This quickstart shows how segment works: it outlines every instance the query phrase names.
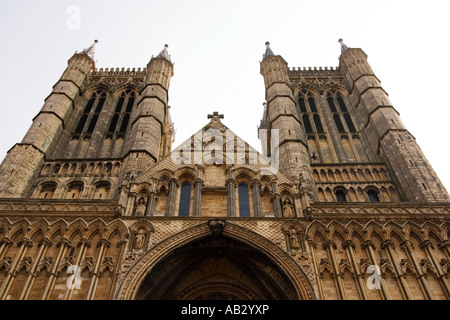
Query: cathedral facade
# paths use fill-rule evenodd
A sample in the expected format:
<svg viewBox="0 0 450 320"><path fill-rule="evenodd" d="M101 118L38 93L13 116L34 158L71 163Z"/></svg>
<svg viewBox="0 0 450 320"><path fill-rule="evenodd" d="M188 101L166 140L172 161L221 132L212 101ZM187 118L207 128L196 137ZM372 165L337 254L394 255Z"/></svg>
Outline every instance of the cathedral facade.
<svg viewBox="0 0 450 320"><path fill-rule="evenodd" d="M335 68L290 68L282 56L274 54L268 42L260 65L266 96L258 133L263 150L260 154L225 125L223 115L213 111L204 127L176 148L172 148L174 129L169 110L169 88L174 69L167 46L143 68L123 69L96 69L94 60L95 44L69 58L67 67L45 102L22 141L11 148L0 166L0 300L163 300L204 300L219 299L242 300L405 300L450 299L450 197L411 134L406 128L370 66L363 50L348 47L341 41L340 65Z"/></svg>

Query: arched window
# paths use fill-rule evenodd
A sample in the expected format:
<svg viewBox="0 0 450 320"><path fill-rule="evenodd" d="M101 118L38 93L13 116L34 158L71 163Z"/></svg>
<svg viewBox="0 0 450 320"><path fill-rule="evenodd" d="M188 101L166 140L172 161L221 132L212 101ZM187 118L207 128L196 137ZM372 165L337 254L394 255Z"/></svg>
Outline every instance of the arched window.
<svg viewBox="0 0 450 320"><path fill-rule="evenodd" d="M333 113L337 112L336 106L335 105L334 100L330 95L327 99L331 112Z"/></svg>
<svg viewBox="0 0 450 320"><path fill-rule="evenodd" d="M340 118L341 117L337 114L334 114L333 117L334 120L337 128L340 133L345 133L345 130Z"/></svg>
<svg viewBox="0 0 450 320"><path fill-rule="evenodd" d="M47 182L49 183L44 183L41 187L39 198L44 199L52 199L56 190L57 186L58 185L54 182Z"/></svg>
<svg viewBox="0 0 450 320"><path fill-rule="evenodd" d="M126 133L130 119L135 100L135 94L133 90L127 89L121 95L117 103L114 114L111 121L109 126L108 133L112 134L116 133L122 135ZM124 104L126 106L124 109Z"/></svg>
<svg viewBox="0 0 450 320"><path fill-rule="evenodd" d="M313 97L309 97L308 100L308 101L310 108L311 112L315 113L318 112L317 109L316 105L315 100Z"/></svg>
<svg viewBox="0 0 450 320"><path fill-rule="evenodd" d="M311 133L312 131L312 127L309 119L309 115L305 114L302 117L305 129L305 130L307 133Z"/></svg>
<svg viewBox="0 0 450 320"><path fill-rule="evenodd" d="M181 186L180 200L179 207L179 216L188 217L189 215L190 206L191 190L191 184L187 181L185 181Z"/></svg>
<svg viewBox="0 0 450 320"><path fill-rule="evenodd" d="M240 217L250 217L249 193L248 185L245 183L241 183L238 185L239 205L239 211Z"/></svg>
<svg viewBox="0 0 450 320"><path fill-rule="evenodd" d="M380 200L378 194L375 190L371 189L367 191L368 196L370 201L373 202L380 202Z"/></svg>
<svg viewBox="0 0 450 320"><path fill-rule="evenodd" d="M66 199L80 199L84 188L84 184L81 182L74 182L69 185L69 186L66 193Z"/></svg>
<svg viewBox="0 0 450 320"><path fill-rule="evenodd" d="M303 96L300 96L298 100L299 105L300 109L300 110L302 113L306 113L308 112L306 108L305 100Z"/></svg>
<svg viewBox="0 0 450 320"><path fill-rule="evenodd" d="M346 196L344 191L342 190L338 190L334 193L336 194L336 198L338 202L347 202Z"/></svg>
<svg viewBox="0 0 450 320"><path fill-rule="evenodd" d="M103 200L108 199L111 186L112 185L108 182L101 182L96 185L95 193L93 198L96 199Z"/></svg>
<svg viewBox="0 0 450 320"><path fill-rule="evenodd" d="M350 132L354 133L357 132L348 109L340 93L334 90L328 92L327 97L328 104L337 128L340 133ZM343 118L347 126L347 130L344 126L341 117ZM339 105L339 110L337 109L335 101L337 101L337 105Z"/></svg>
<svg viewBox="0 0 450 320"><path fill-rule="evenodd" d="M322 133L324 132L320 117L318 114L314 114L314 116L313 117L316 128L316 130L318 133Z"/></svg>
<svg viewBox="0 0 450 320"><path fill-rule="evenodd" d="M81 134L83 133L92 134L94 130L98 120L101 112L106 100L106 93L100 90L94 92L91 97L86 106L75 130L75 134ZM93 108L96 102L97 103L95 109ZM90 124L86 126L87 122Z"/></svg>
<svg viewBox="0 0 450 320"><path fill-rule="evenodd" d="M315 132L320 133L325 133L324 128L320 118L320 115L317 107L315 98L311 92L304 89L299 92L298 102L300 110L302 114L302 118L304 127L306 133L311 133ZM314 123L315 128L312 127L311 118Z"/></svg>

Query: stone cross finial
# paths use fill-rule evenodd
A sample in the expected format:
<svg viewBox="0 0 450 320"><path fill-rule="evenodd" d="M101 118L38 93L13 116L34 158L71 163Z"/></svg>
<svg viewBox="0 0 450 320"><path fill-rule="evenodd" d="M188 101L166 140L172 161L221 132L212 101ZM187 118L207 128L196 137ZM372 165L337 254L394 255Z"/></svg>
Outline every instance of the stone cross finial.
<svg viewBox="0 0 450 320"><path fill-rule="evenodd" d="M210 119L224 119L224 115L223 114L219 114L216 110L215 112L212 113L214 114L208 114L207 118Z"/></svg>

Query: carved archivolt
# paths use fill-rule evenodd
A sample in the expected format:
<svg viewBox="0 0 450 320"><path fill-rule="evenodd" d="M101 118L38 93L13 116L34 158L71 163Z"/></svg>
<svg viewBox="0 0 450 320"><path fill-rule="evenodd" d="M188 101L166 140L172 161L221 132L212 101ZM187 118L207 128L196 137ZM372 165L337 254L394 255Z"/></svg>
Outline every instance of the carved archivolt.
<svg viewBox="0 0 450 320"><path fill-rule="evenodd" d="M168 238L155 246L142 256L139 260L135 261L131 267L123 276L113 297L122 300L134 299L137 292L141 284L154 266L173 250L181 246L202 238L211 234L211 230L207 222L193 227L178 233ZM316 299L314 291L308 277L295 261L288 254L275 244L258 234L252 231L228 222L223 231L223 235L248 244L257 248L269 256L284 272L291 281L301 299Z"/></svg>

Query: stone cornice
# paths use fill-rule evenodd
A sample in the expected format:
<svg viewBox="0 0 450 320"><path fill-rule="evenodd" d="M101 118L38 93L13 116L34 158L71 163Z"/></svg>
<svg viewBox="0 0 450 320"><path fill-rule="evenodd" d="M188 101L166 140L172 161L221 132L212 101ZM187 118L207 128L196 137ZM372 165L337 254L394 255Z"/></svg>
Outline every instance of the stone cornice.
<svg viewBox="0 0 450 320"><path fill-rule="evenodd" d="M4 216L25 217L34 215L55 217L65 215L80 215L84 217L94 215L100 217L109 216L113 217L113 210L117 203L110 201L71 201L32 199L22 200L24 199L0 199L0 217Z"/></svg>

